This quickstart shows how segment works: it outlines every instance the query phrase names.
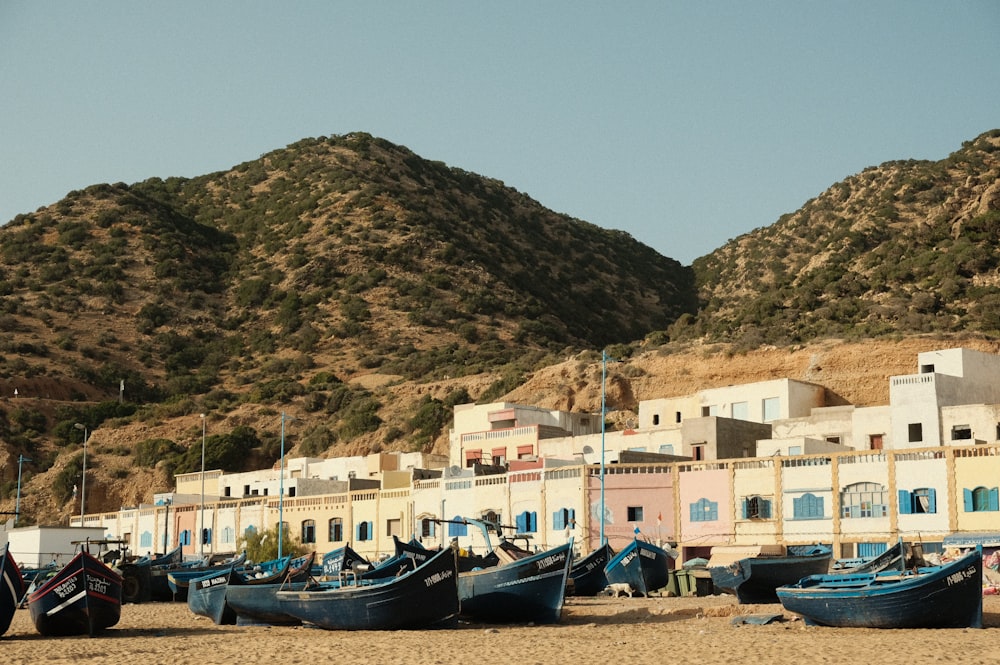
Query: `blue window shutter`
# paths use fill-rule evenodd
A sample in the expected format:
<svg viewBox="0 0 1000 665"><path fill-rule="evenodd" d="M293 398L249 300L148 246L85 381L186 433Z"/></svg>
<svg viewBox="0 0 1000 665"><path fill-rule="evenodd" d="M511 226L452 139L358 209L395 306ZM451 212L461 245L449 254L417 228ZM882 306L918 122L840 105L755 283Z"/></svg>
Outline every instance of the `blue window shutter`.
<svg viewBox="0 0 1000 665"><path fill-rule="evenodd" d="M910 493L906 490L900 489L902 490L898 490L898 510L899 514L912 514L912 502Z"/></svg>
<svg viewBox="0 0 1000 665"><path fill-rule="evenodd" d="M973 495L973 491L968 488L963 489L964 499L964 508L965 512L974 512Z"/></svg>
<svg viewBox="0 0 1000 665"><path fill-rule="evenodd" d="M526 531L525 524L525 519L526 513L521 513L516 516L515 525L518 532L523 533Z"/></svg>
<svg viewBox="0 0 1000 665"><path fill-rule="evenodd" d="M569 523L570 524L571 524L576 521L575 520L575 508L571 508L568 513Z"/></svg>
<svg viewBox="0 0 1000 665"><path fill-rule="evenodd" d="M693 503L689 505L689 513L690 521L698 521L695 519L696 511L696 505L698 504Z"/></svg>
<svg viewBox="0 0 1000 665"><path fill-rule="evenodd" d="M361 523L357 523L355 529L355 541L360 541L361 539L360 534L361 536Z"/></svg>
<svg viewBox="0 0 1000 665"><path fill-rule="evenodd" d="M771 519L771 500L766 500L761 500L761 517L765 519Z"/></svg>
<svg viewBox="0 0 1000 665"><path fill-rule="evenodd" d="M368 530L368 536L370 540L374 539L374 522L369 520L368 525L369 525Z"/></svg>
<svg viewBox="0 0 1000 665"><path fill-rule="evenodd" d="M928 508L927 512L932 513L936 513L936 491L933 487L928 490Z"/></svg>
<svg viewBox="0 0 1000 665"><path fill-rule="evenodd" d="M562 510L558 510L553 513L552 524L553 522L553 529L558 530L565 528L565 526L562 522L563 512Z"/></svg>
<svg viewBox="0 0 1000 665"><path fill-rule="evenodd" d="M803 498L799 497L800 498L793 498L793 518L800 518L805 517L802 508Z"/></svg>
<svg viewBox="0 0 1000 665"><path fill-rule="evenodd" d="M994 487L989 490L988 506L988 510L992 511L996 511L1000 510L1000 489Z"/></svg>
<svg viewBox="0 0 1000 665"><path fill-rule="evenodd" d="M537 532L537 512L533 510L530 514L530 532Z"/></svg>
<svg viewBox="0 0 1000 665"><path fill-rule="evenodd" d="M742 519L748 519L749 511L749 498L744 498L741 502L741 515Z"/></svg>

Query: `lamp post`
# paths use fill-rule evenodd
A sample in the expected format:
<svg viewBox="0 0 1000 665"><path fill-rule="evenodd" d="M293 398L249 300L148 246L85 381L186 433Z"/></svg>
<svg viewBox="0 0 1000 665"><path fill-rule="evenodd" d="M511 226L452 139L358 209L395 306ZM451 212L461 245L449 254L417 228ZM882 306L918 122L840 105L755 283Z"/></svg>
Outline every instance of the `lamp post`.
<svg viewBox="0 0 1000 665"><path fill-rule="evenodd" d="M200 541L200 555L204 556L205 533L204 518L205 496L205 453L206 431L206 413L200 414L202 425L202 439L201 462L201 496L200 519L200 529L199 533Z"/></svg>
<svg viewBox="0 0 1000 665"><path fill-rule="evenodd" d="M602 350L601 417L601 458L600 481L600 545L606 545L605 526L605 458L606 406L606 388L607 362L614 359L607 355L606 350Z"/></svg>
<svg viewBox="0 0 1000 665"><path fill-rule="evenodd" d="M167 498L163 501L165 508L165 517L164 524L163 545L164 547L163 551L165 555L167 553L168 543L169 514L169 508L171 504L171 498Z"/></svg>
<svg viewBox="0 0 1000 665"><path fill-rule="evenodd" d="M81 506L80 515L81 527L84 526L85 506L86 465L87 459L87 453L88 431L86 426L80 423L76 423L73 427L83 431L83 462L81 482Z"/></svg>
<svg viewBox="0 0 1000 665"><path fill-rule="evenodd" d="M279 520L277 532L278 540L278 550L277 554L278 558L282 558L283 536L283 524L284 468L285 434L285 421L295 419L282 412L281 418L280 468L279 491Z"/></svg>
<svg viewBox="0 0 1000 665"><path fill-rule="evenodd" d="M14 523L16 527L20 512L19 507L21 492L22 464L24 462L30 462L34 460L27 458L22 454L20 454L18 462L18 473L17 494L16 499Z"/></svg>

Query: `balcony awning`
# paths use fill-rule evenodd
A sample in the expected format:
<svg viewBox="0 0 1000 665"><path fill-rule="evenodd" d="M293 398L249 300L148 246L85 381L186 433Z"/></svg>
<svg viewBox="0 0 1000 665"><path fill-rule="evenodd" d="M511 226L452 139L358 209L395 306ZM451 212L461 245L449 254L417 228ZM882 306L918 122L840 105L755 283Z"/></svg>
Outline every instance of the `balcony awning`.
<svg viewBox="0 0 1000 665"><path fill-rule="evenodd" d="M985 547L1000 547L1000 532L961 532L949 534L943 538L943 547L974 547L977 545L981 545Z"/></svg>

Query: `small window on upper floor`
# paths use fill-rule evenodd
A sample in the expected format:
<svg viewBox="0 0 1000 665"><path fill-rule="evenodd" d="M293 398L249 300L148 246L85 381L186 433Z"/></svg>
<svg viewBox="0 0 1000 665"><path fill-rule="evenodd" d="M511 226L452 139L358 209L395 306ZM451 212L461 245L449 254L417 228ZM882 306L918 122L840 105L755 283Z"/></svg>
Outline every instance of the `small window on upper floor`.
<svg viewBox="0 0 1000 665"><path fill-rule="evenodd" d="M935 364L927 364L925 365L921 365L920 370L920 374L935 373Z"/></svg>
<svg viewBox="0 0 1000 665"><path fill-rule="evenodd" d="M653 427L654 426L658 426L659 424L659 416L658 414L654 414L652 420Z"/></svg>
<svg viewBox="0 0 1000 665"><path fill-rule="evenodd" d="M952 440L972 440L972 428L968 425L957 425L952 428Z"/></svg>
<svg viewBox="0 0 1000 665"><path fill-rule="evenodd" d="M682 415L680 411L676 411L678 412L675 412L675 422L677 423L681 423L682 421ZM998 423L998 432L1000 432L1000 423ZM1000 435L998 435L998 438L1000 438Z"/></svg>
<svg viewBox="0 0 1000 665"><path fill-rule="evenodd" d="M922 442L922 423L909 423L908 426L908 441L912 443L913 442Z"/></svg>

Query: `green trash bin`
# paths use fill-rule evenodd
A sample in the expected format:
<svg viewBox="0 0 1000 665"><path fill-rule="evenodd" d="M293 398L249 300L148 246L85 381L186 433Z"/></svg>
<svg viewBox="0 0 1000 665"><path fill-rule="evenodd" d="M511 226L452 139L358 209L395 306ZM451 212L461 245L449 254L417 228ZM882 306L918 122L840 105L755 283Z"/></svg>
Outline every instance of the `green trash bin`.
<svg viewBox="0 0 1000 665"><path fill-rule="evenodd" d="M693 595L694 591L693 584L693 578L689 570L683 569L675 571L679 596L688 596Z"/></svg>
<svg viewBox="0 0 1000 665"><path fill-rule="evenodd" d="M667 585L660 593L673 597L679 596L679 594L677 579L677 571L672 569L667 571Z"/></svg>

